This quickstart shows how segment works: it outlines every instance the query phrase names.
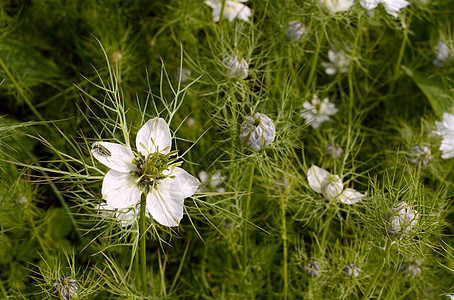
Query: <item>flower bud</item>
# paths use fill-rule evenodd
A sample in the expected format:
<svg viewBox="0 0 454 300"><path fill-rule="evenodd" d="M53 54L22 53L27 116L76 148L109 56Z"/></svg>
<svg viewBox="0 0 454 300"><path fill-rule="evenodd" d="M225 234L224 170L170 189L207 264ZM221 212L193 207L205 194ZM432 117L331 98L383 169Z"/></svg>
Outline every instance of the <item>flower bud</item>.
<svg viewBox="0 0 454 300"><path fill-rule="evenodd" d="M261 113L256 113L252 116L248 116L242 124L240 130L240 140L247 145L250 149L258 151L263 149L274 141L276 132L275 131L275 127L273 121L267 116Z"/></svg>
<svg viewBox="0 0 454 300"><path fill-rule="evenodd" d="M181 81L179 82L184 83L188 81L189 77L190 75L191 77L191 72L189 69L185 68L178 67L174 70L173 74L173 78L177 81Z"/></svg>
<svg viewBox="0 0 454 300"><path fill-rule="evenodd" d="M338 158L342 155L343 151L339 144L333 144L329 143L326 148L325 151L325 153L334 158Z"/></svg>
<svg viewBox="0 0 454 300"><path fill-rule="evenodd" d="M244 58L240 58L236 55L231 55L233 56L228 56L224 58L223 63L226 68L226 72L229 77L231 77L239 79L243 79L247 78L248 74L248 67L249 67L248 63Z"/></svg>
<svg viewBox="0 0 454 300"><path fill-rule="evenodd" d="M403 262L399 270L399 272L403 273L404 274L408 277L412 279L416 278L420 273L421 271L420 265L418 261L413 258L412 259L406 260Z"/></svg>
<svg viewBox="0 0 454 300"><path fill-rule="evenodd" d="M429 148L425 146L420 145L416 145L411 148L411 153L407 155L407 158L410 163L417 165L426 165L429 161L431 158L431 152Z"/></svg>
<svg viewBox="0 0 454 300"><path fill-rule="evenodd" d="M327 199L331 200L335 198L342 193L343 189L343 185L342 181L338 175L334 175L330 174L324 178L321 184L321 188L322 192Z"/></svg>
<svg viewBox="0 0 454 300"><path fill-rule="evenodd" d="M295 21L290 22L287 28L286 33L286 38L292 41L297 42L300 40L303 35L307 33L307 31L304 25L301 21L297 20L293 20Z"/></svg>
<svg viewBox="0 0 454 300"><path fill-rule="evenodd" d="M308 277L315 278L319 276L319 271L318 273L319 268L319 264L318 261L310 261L305 265L305 269Z"/></svg>
<svg viewBox="0 0 454 300"><path fill-rule="evenodd" d="M358 277L360 274L360 269L353 263L351 263L344 268L344 272L348 275L355 277Z"/></svg>
<svg viewBox="0 0 454 300"><path fill-rule="evenodd" d="M75 280L70 276L66 276L68 277L61 277L56 280L53 285L53 294L58 298L67 300L76 295L79 288L79 286Z"/></svg>
<svg viewBox="0 0 454 300"><path fill-rule="evenodd" d="M419 213L411 208L406 202L401 202L388 211L384 214L384 218L389 224L386 229L389 235L395 237L399 239L403 239L418 222L419 217Z"/></svg>

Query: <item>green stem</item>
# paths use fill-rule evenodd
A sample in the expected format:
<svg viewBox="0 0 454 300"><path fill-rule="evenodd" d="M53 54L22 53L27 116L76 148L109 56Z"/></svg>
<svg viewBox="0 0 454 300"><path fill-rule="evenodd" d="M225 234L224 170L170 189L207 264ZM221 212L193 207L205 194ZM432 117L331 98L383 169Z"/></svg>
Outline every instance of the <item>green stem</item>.
<svg viewBox="0 0 454 300"><path fill-rule="evenodd" d="M329 207L329 214L327 219L324 225L320 246L322 255L324 254L326 246L326 238L330 227L330 223L334 216L334 209L331 207Z"/></svg>
<svg viewBox="0 0 454 300"><path fill-rule="evenodd" d="M8 299L8 296L2 281L0 278L0 289L2 296L3 299Z"/></svg>
<svg viewBox="0 0 454 300"><path fill-rule="evenodd" d="M32 111L37 118L42 121L44 121L43 117L34 106L23 90L15 79L14 77L9 70L0 57L0 65L4 70L7 75L10 79L20 94L24 99L26 103Z"/></svg>
<svg viewBox="0 0 454 300"><path fill-rule="evenodd" d="M255 161L251 164L251 168L247 193L248 191L246 202L246 206L244 214L244 219L247 220L249 215L250 202L251 198L251 193L254 175L255 169ZM245 268L247 265L248 245L247 222L246 224L245 222L244 235L244 254Z"/></svg>
<svg viewBox="0 0 454 300"><path fill-rule="evenodd" d="M286 300L288 297L288 251L287 244L286 213L286 197L282 197L281 200L281 207L282 229L283 250L284 260L284 294L283 299Z"/></svg>
<svg viewBox="0 0 454 300"><path fill-rule="evenodd" d="M141 270L142 286L143 296L147 296L148 292L146 262L146 226L145 221L146 216L145 212L146 208L146 196L144 192L141 197L140 210L139 230L140 242L140 250L141 258L140 256Z"/></svg>
<svg viewBox="0 0 454 300"><path fill-rule="evenodd" d="M365 293L363 295L362 299L364 300L368 299L371 292L372 292L376 282L378 279L385 264L388 259L392 243L388 240L387 240L384 252L385 252L385 255L380 266L376 268L373 277L368 286Z"/></svg>
<svg viewBox="0 0 454 300"><path fill-rule="evenodd" d="M324 31L322 29L320 32L320 37L319 35L317 47L314 55L313 62L308 79L306 87L306 90L308 90L311 82L315 73L316 65L317 67L318 57L323 39L324 35Z"/></svg>
<svg viewBox="0 0 454 300"><path fill-rule="evenodd" d="M361 15L359 17L357 32L355 37L355 41L353 46L352 53L350 58L350 62L348 75L349 95L349 128L351 128L352 124L353 107L354 97L353 76L354 58L356 54L358 42L359 42L359 38L363 29Z"/></svg>

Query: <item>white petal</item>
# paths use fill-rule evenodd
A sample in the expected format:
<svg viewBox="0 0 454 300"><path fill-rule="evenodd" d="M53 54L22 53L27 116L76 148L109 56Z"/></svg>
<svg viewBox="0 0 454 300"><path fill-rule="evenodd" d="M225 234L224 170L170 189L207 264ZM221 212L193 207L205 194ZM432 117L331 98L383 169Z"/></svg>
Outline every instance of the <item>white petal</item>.
<svg viewBox="0 0 454 300"><path fill-rule="evenodd" d="M377 6L380 1L378 0L361 0L360 3L362 7L368 10L372 10L373 9Z"/></svg>
<svg viewBox="0 0 454 300"><path fill-rule="evenodd" d="M454 132L451 134L449 134L444 136L439 149L442 151L442 156L440 156L444 159L446 159L454 157Z"/></svg>
<svg viewBox="0 0 454 300"><path fill-rule="evenodd" d="M169 127L165 120L161 118L154 118L147 121L141 128L137 133L136 142L137 151L141 152L145 156L150 153L154 153L159 151L160 153L165 154L170 153L171 143L171 136Z"/></svg>
<svg viewBox="0 0 454 300"><path fill-rule="evenodd" d="M172 173L173 178L167 178L161 181L157 188L147 195L147 211L157 222L165 226L172 227L178 225L183 216L183 211L184 199L194 194L200 184L198 180L187 172L180 168L175 168Z"/></svg>
<svg viewBox="0 0 454 300"><path fill-rule="evenodd" d="M401 9L404 8L410 4L408 1L404 0L382 0L383 4L384 3L386 11L389 13L388 10L394 11L397 12Z"/></svg>
<svg viewBox="0 0 454 300"><path fill-rule="evenodd" d="M322 183L330 174L329 172L314 165L308 170L307 175L308 183L313 190L318 193L322 193Z"/></svg>
<svg viewBox="0 0 454 300"><path fill-rule="evenodd" d="M365 197L365 195L356 191L356 190L349 188L348 188L344 190L341 195L338 196L338 198L342 203L347 204L354 204L358 202L363 198Z"/></svg>
<svg viewBox="0 0 454 300"><path fill-rule="evenodd" d="M195 177L190 174L183 169L178 167L176 167L171 174L171 176L175 176L171 182L171 188L174 193L180 193L184 198L192 196L195 192L200 184L199 180Z"/></svg>
<svg viewBox="0 0 454 300"><path fill-rule="evenodd" d="M107 207L112 208L116 208L120 209L130 207L138 203L140 199L141 192L136 183L129 173L118 172L114 170L110 170L105 176L103 181L102 190L103 197L107 203Z"/></svg>
<svg viewBox="0 0 454 300"><path fill-rule="evenodd" d="M137 168L133 163L134 156L131 150L126 146L114 143L106 142L97 142L92 145L91 154L100 162L111 169L115 170L119 172L129 173L131 171L135 171Z"/></svg>
<svg viewBox="0 0 454 300"><path fill-rule="evenodd" d="M329 75L334 75L336 73L336 69L331 67L329 69L328 67L325 71L326 74Z"/></svg>

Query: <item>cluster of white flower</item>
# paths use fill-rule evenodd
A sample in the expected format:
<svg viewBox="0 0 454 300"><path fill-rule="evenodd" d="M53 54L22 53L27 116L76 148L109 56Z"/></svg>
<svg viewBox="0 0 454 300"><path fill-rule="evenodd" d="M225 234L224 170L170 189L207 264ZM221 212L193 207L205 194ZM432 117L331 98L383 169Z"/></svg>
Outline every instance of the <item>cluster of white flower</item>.
<svg viewBox="0 0 454 300"><path fill-rule="evenodd" d="M326 98L321 102L317 95L313 95L312 102L307 101L303 103L303 109L301 112L301 116L306 120L306 124L310 124L313 128L317 129L323 122L330 120L330 116L335 114L338 111L334 104L330 102L328 98Z"/></svg>
<svg viewBox="0 0 454 300"><path fill-rule="evenodd" d="M436 121L435 124L437 129L436 134L442 137L442 141L439 149L442 153L441 158L446 159L454 157L454 115L447 113L443 113L443 120L440 122Z"/></svg>
<svg viewBox="0 0 454 300"><path fill-rule="evenodd" d="M224 6L223 17L231 22L236 18L238 18L244 21L249 21L249 17L251 17L251 12L250 8L241 3L247 2L247 0L226 0ZM206 0L204 3L211 7L213 9L212 14L214 22L219 22L221 13L222 12L223 0Z"/></svg>
<svg viewBox="0 0 454 300"><path fill-rule="evenodd" d="M400 202L385 213L383 217L386 222L388 223L387 228L387 232L391 237L395 237L399 239L403 239L417 224L419 219L419 213L415 210L409 205L405 202Z"/></svg>

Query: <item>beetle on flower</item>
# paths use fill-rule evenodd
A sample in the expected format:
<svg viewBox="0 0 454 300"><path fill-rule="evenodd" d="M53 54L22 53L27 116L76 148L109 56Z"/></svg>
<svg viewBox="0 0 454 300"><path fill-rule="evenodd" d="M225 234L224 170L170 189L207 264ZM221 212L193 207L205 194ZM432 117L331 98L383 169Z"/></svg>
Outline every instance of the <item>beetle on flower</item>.
<svg viewBox="0 0 454 300"><path fill-rule="evenodd" d="M109 209L123 209L136 206L140 201L142 193L146 193L146 214L151 216L160 224L171 227L178 225L183 216L183 209L184 199L193 195L200 184L198 179L179 167L182 163L177 160L177 151L171 151L171 134L168 124L161 118L153 118L146 122L139 130L136 137L136 150L135 154L128 146L107 142L96 142L96 147L92 149L92 155L100 162L111 169L105 175L102 186L102 194ZM102 147L104 152L98 150ZM106 155L107 151L111 155Z"/></svg>

